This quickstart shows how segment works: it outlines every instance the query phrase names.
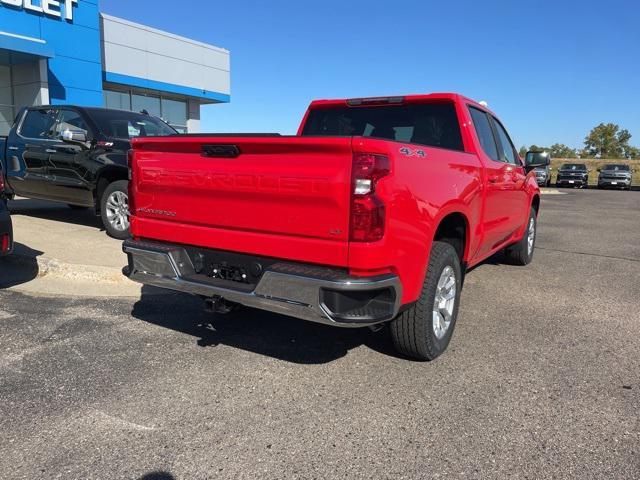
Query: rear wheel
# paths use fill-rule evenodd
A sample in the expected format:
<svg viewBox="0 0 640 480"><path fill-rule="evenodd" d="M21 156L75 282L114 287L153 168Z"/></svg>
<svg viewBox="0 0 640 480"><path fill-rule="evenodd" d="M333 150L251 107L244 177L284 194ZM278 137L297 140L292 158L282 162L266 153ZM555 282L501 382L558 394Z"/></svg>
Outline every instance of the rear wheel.
<svg viewBox="0 0 640 480"><path fill-rule="evenodd" d="M535 209L531 208L526 230L521 240L515 244L510 246L505 249L505 255L511 264L524 266L532 262L535 247L537 232L537 213Z"/></svg>
<svg viewBox="0 0 640 480"><path fill-rule="evenodd" d="M103 194L101 200L101 215L104 227L109 235L114 238L122 240L129 238L129 219L128 186L128 181L124 180L119 180L108 185Z"/></svg>
<svg viewBox="0 0 640 480"><path fill-rule="evenodd" d="M442 354L446 349L452 337L456 322L462 283L461 263L456 251L450 244L441 242L434 242L432 248L427 272L420 297L416 303L391 322L390 329L394 345L399 352L407 356L421 360L433 360Z"/></svg>

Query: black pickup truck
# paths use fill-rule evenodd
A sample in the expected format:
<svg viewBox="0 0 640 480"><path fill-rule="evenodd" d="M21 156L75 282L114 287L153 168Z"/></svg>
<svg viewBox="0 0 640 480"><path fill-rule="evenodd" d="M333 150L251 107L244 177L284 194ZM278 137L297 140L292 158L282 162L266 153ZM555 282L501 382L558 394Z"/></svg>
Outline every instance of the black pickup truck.
<svg viewBox="0 0 640 480"><path fill-rule="evenodd" d="M160 119L147 114L116 110L70 106L43 106L24 109L20 111L8 136L0 138L0 158L6 178L6 189L9 197L18 196L66 203L72 208L93 208L101 218L108 234L119 239L126 239L129 234L128 203L128 178L127 153L131 146L130 140L134 137L176 135L176 131Z"/></svg>

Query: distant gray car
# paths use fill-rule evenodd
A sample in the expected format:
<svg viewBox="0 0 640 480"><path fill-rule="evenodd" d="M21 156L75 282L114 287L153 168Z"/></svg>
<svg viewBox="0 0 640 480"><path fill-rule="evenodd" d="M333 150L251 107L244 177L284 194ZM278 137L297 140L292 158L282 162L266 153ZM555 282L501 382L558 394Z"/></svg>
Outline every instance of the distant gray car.
<svg viewBox="0 0 640 480"><path fill-rule="evenodd" d="M543 187L549 187L551 183L551 169L550 165L552 160L551 155L547 152L531 151L526 154L525 162L528 167L533 169L535 173L538 186Z"/></svg>
<svg viewBox="0 0 640 480"><path fill-rule="evenodd" d="M621 164L608 164L599 169L598 188L614 188L630 190L632 183L632 179L633 171L629 165Z"/></svg>

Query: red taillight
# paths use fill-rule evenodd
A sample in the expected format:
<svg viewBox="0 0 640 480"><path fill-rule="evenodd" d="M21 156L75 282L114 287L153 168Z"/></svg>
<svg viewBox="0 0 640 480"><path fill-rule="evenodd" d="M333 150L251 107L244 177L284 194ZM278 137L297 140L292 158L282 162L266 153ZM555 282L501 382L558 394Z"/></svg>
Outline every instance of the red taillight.
<svg viewBox="0 0 640 480"><path fill-rule="evenodd" d="M374 242L382 239L385 231L385 220L386 212L384 203L376 194L376 185L379 180L390 174L390 163L389 158L383 155L355 153L353 158L352 177L352 197L350 227L350 240L356 242Z"/></svg>
<svg viewBox="0 0 640 480"><path fill-rule="evenodd" d="M130 215L135 215L135 197L134 193L135 187L135 177L134 150L131 148L128 152L127 161L129 174L128 195L128 199L129 211Z"/></svg>
<svg viewBox="0 0 640 480"><path fill-rule="evenodd" d="M6 254L9 250L10 246L10 238L9 234L4 234L2 235L1 246L1 252Z"/></svg>
<svg viewBox="0 0 640 480"><path fill-rule="evenodd" d="M4 192L5 185L4 180L4 175L1 169L0 170L0 193Z"/></svg>

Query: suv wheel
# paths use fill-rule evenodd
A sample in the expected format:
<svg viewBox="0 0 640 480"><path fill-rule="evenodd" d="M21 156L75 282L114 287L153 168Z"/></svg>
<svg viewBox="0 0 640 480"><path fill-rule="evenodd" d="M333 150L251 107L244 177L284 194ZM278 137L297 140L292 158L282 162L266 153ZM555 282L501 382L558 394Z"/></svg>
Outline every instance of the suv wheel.
<svg viewBox="0 0 640 480"><path fill-rule="evenodd" d="M394 345L399 352L407 356L421 360L433 360L442 354L446 349L452 337L456 322L462 284L462 274L460 260L455 250L450 244L441 242L433 242L427 273L420 297L416 303L391 322L390 329Z"/></svg>
<svg viewBox="0 0 640 480"><path fill-rule="evenodd" d="M531 208L526 230L521 240L515 244L510 246L505 249L505 255L511 264L523 266L528 265L532 261L535 248L537 233L537 213L535 209Z"/></svg>
<svg viewBox="0 0 640 480"><path fill-rule="evenodd" d="M129 238L129 225L128 181L124 180L119 180L108 185L101 198L101 215L104 227L109 235L114 238L122 240Z"/></svg>

